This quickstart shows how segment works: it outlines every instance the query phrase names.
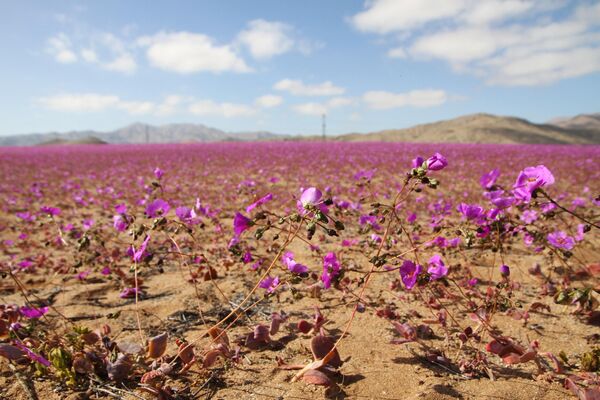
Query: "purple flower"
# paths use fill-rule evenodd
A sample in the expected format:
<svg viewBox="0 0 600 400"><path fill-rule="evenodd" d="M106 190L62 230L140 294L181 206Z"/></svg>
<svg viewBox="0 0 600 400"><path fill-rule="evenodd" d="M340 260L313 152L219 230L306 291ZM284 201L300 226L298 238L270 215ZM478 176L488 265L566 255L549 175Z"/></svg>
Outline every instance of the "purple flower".
<svg viewBox="0 0 600 400"><path fill-rule="evenodd" d="M309 270L307 266L297 263L294 259L294 254L291 252L286 252L282 257L282 262L288 269L288 270L294 274L300 275L308 273Z"/></svg>
<svg viewBox="0 0 600 400"><path fill-rule="evenodd" d="M183 206L179 207L177 207L175 211L176 216L183 222L189 225L194 225L200 223L201 221L197 216L197 215L193 208L190 208Z"/></svg>
<svg viewBox="0 0 600 400"><path fill-rule="evenodd" d="M124 204L120 204L116 206L115 207L115 211L119 214L125 214L127 211L127 206Z"/></svg>
<svg viewBox="0 0 600 400"><path fill-rule="evenodd" d="M109 275L111 274L111 270L109 266L105 266L101 271L101 274L104 275Z"/></svg>
<svg viewBox="0 0 600 400"><path fill-rule="evenodd" d="M524 210L521 216L520 215L520 220L521 220L527 224L530 224L536 220L537 220L537 212L533 210Z"/></svg>
<svg viewBox="0 0 600 400"><path fill-rule="evenodd" d="M494 169L488 173L481 176L480 181L480 185L485 189L489 189L493 187L500 174L500 173L499 169Z"/></svg>
<svg viewBox="0 0 600 400"><path fill-rule="evenodd" d="M157 167L154 170L154 174L156 178L160 180L163 175L164 175L164 171Z"/></svg>
<svg viewBox="0 0 600 400"><path fill-rule="evenodd" d="M51 364L47 359L37 354L32 351L20 341L19 340L15 340L15 344L18 348L24 352L26 357L35 362L37 362L47 367L49 367Z"/></svg>
<svg viewBox="0 0 600 400"><path fill-rule="evenodd" d="M115 229L119 232L123 232L127 229L129 225L125 218L121 215L117 215L113 216L113 225Z"/></svg>
<svg viewBox="0 0 600 400"><path fill-rule="evenodd" d="M499 268L500 273L502 277L506 277L510 276L510 270L509 266L505 265L501 265Z"/></svg>
<svg viewBox="0 0 600 400"><path fill-rule="evenodd" d="M259 287L263 288L264 289L269 293L273 293L277 288L278 287L280 282L279 277L271 277L269 276L264 279L259 283Z"/></svg>
<svg viewBox="0 0 600 400"><path fill-rule="evenodd" d="M424 159L423 157L419 156L418 156L412 160L411 164L412 168L419 168L423 165Z"/></svg>
<svg viewBox="0 0 600 400"><path fill-rule="evenodd" d="M481 206L477 205L471 205L463 203L461 203L457 208L457 209L466 219L470 220L477 219L483 216L484 214L484 210Z"/></svg>
<svg viewBox="0 0 600 400"><path fill-rule="evenodd" d="M562 231L555 231L555 232L548 234L547 237L548 242L553 246L561 249L570 250L574 247L575 243L574 238L568 236L566 232Z"/></svg>
<svg viewBox="0 0 600 400"><path fill-rule="evenodd" d="M147 235L145 239L137 251L133 247L133 261L137 263L141 262L146 256L147 255L146 250L147 245L150 239L150 235Z"/></svg>
<svg viewBox="0 0 600 400"><path fill-rule="evenodd" d="M436 254L430 258L428 262L429 267L427 271L430 275L432 280L436 280L442 278L448 274L448 267L444 263L441 258L440 254Z"/></svg>
<svg viewBox="0 0 600 400"><path fill-rule="evenodd" d="M575 238L576 241L579 242L584 240L585 232L585 225L583 224L578 224L577 228L577 232Z"/></svg>
<svg viewBox="0 0 600 400"><path fill-rule="evenodd" d="M37 319L41 317L47 313L49 309L50 308L46 306L44 307L37 308L31 307L21 307L19 308L19 312L25 317L29 319Z"/></svg>
<svg viewBox="0 0 600 400"><path fill-rule="evenodd" d="M327 289L331 287L332 281L340 274L341 266L334 252L329 252L323 259L323 272L321 276L321 279L325 288Z"/></svg>
<svg viewBox="0 0 600 400"><path fill-rule="evenodd" d="M61 213L61 209L56 207L44 206L39 210L43 213L47 214L51 216L56 216L60 214Z"/></svg>
<svg viewBox="0 0 600 400"><path fill-rule="evenodd" d="M144 293L138 288L132 287L128 287L130 288L125 288L120 292L119 297L124 299L129 298L136 298L136 292L138 296L140 296Z"/></svg>
<svg viewBox="0 0 600 400"><path fill-rule="evenodd" d="M242 261L246 264L251 262L254 260L250 251L246 251L243 256Z"/></svg>
<svg viewBox="0 0 600 400"><path fill-rule="evenodd" d="M251 220L240 213L236 212L233 222L234 228L234 233L236 236L240 236L244 231L250 228L253 224L252 220Z"/></svg>
<svg viewBox="0 0 600 400"><path fill-rule="evenodd" d="M416 264L409 260L405 260L399 269L400 276L407 290L411 290L415 285L417 281L419 275L422 271L422 265Z"/></svg>
<svg viewBox="0 0 600 400"><path fill-rule="evenodd" d="M536 167L528 167L520 172L513 187L514 189L513 193L517 198L526 203L530 201L532 193L537 189L548 185L552 185L555 181L554 177L550 171L543 165L539 165Z"/></svg>
<svg viewBox="0 0 600 400"><path fill-rule="evenodd" d="M311 187L305 190L304 190L300 198L300 202L304 208L311 206L316 206L320 201L322 197L322 192L318 189L314 187Z"/></svg>
<svg viewBox="0 0 600 400"><path fill-rule="evenodd" d="M445 168L448 164L446 158L439 153L435 153L434 155L427 159L427 166L428 170L435 171L441 170Z"/></svg>
<svg viewBox="0 0 600 400"><path fill-rule="evenodd" d="M150 218L154 218L158 216L162 216L167 214L170 209L169 203L161 199L157 199L152 202L146 207L146 215Z"/></svg>
<svg viewBox="0 0 600 400"><path fill-rule="evenodd" d="M273 195L269 192L268 194L256 201L246 208L246 212L249 213L256 208L263 205L264 204L273 199Z"/></svg>
<svg viewBox="0 0 600 400"><path fill-rule="evenodd" d="M83 219L82 225L84 230L88 230L94 225L95 221L92 219L85 219L84 221Z"/></svg>
<svg viewBox="0 0 600 400"><path fill-rule="evenodd" d="M28 212L17 212L15 215L19 218L25 221L30 222L34 221L36 217Z"/></svg>

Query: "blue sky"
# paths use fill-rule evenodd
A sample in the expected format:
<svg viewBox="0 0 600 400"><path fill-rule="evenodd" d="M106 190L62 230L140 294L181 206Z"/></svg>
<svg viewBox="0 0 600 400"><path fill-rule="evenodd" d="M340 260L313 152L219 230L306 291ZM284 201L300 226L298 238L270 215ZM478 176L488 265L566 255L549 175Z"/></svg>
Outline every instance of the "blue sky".
<svg viewBox="0 0 600 400"><path fill-rule="evenodd" d="M264 130L280 133L320 133L321 113L327 113L329 133L333 134L405 127L477 112L520 116L540 123L553 117L600 112L600 1L453 0L289 1L101 1L94 2L50 1L4 2L0 16L0 47L4 53L0 65L0 135L85 129L110 130L138 121L159 124L178 122L201 123L229 131Z"/></svg>

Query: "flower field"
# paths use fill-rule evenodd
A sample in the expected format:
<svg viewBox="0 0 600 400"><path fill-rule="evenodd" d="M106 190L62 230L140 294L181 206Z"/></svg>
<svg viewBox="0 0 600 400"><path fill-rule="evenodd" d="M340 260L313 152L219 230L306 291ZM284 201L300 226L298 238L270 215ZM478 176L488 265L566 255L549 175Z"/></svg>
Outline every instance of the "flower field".
<svg viewBox="0 0 600 400"><path fill-rule="evenodd" d="M372 399L534 399L600 399L600 146L458 145L378 143L267 142L166 145L53 146L29 148L0 148L0 271L0 398L31 399L142 398L146 399L239 398L268 399L357 398Z"/></svg>

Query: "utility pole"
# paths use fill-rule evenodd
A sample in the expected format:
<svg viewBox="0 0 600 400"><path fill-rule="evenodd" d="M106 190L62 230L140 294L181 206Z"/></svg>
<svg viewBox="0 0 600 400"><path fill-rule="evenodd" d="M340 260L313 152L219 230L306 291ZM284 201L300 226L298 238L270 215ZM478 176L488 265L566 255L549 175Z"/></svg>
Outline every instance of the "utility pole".
<svg viewBox="0 0 600 400"><path fill-rule="evenodd" d="M326 114L322 114L322 140L326 140Z"/></svg>

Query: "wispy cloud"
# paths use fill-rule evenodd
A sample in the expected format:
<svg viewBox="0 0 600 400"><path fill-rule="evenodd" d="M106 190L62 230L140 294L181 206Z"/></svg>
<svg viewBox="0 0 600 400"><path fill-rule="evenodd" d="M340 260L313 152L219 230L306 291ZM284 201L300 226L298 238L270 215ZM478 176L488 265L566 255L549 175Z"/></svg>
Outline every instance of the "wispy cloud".
<svg viewBox="0 0 600 400"><path fill-rule="evenodd" d="M284 79L279 81L274 85L274 89L282 91L286 91L296 96L331 96L340 95L345 92L345 88L336 86L331 82L327 81L317 84L306 84L300 80Z"/></svg>
<svg viewBox="0 0 600 400"><path fill-rule="evenodd" d="M367 3L365 10L353 16L350 21L358 30L382 35L391 34L397 36L398 46L388 49L388 56L394 58L410 58L424 61L436 59L447 62L456 72L472 74L481 78L490 85L523 86L543 85L566 79L600 71L600 3L582 3L569 12L565 2L536 2L528 0L485 1L465 0L448 1L444 0L375 0ZM562 10L560 14L553 13L557 8Z"/></svg>

